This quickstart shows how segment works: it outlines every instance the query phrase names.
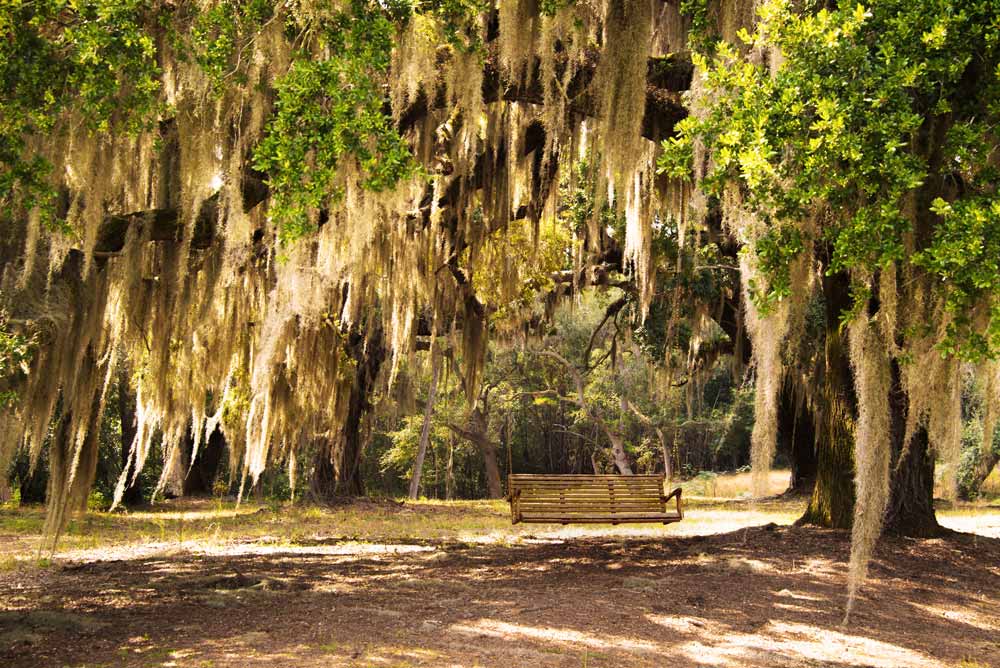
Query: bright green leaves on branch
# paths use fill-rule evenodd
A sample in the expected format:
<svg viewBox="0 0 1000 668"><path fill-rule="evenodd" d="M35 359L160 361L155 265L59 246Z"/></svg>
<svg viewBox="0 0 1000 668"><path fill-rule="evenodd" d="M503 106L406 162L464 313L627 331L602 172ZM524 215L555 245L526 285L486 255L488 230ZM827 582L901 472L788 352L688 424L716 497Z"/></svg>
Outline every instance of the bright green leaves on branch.
<svg viewBox="0 0 1000 668"><path fill-rule="evenodd" d="M309 231L320 210L337 202L349 181L374 192L390 189L417 172L416 165L393 120L385 92L397 30L416 13L432 19L447 45L469 53L482 46L482 13L492 5L485 0L348 0L344 2L289 3L272 0L220 0L204 3L148 3L141 0L9 0L0 4L0 219L35 210L48 222L54 222L54 197L47 182L51 166L29 146L30 140L58 130L59 121L82 122L94 132L137 131L149 127L163 112L157 49L172 46L178 58L193 58L221 93L226 86L251 85L244 79L251 46L270 22L279 21L294 49L290 69L277 78L275 110L268 123L266 136L254 152L254 166L267 173L272 194L270 213L284 241L294 240Z"/></svg>
<svg viewBox="0 0 1000 668"><path fill-rule="evenodd" d="M977 361L1000 350L1000 198L993 196L967 197L949 203L938 197L930 206L941 222L935 227L933 243L916 255L915 261L938 276L947 286L947 305L956 318L949 324L948 337L941 347L947 352L960 354L965 358Z"/></svg>
<svg viewBox="0 0 1000 668"><path fill-rule="evenodd" d="M333 13L320 21L317 33L321 57L298 57L287 74L278 83L277 105L266 136L255 152L255 168L267 172L273 196L269 212L285 241L292 241L311 231L317 210L335 204L343 194L344 160L355 159L360 170L360 186L375 193L390 188L417 170L409 148L386 111L383 81L389 66L395 27L389 15L378 4L355 0L349 11Z"/></svg>
<svg viewBox="0 0 1000 668"><path fill-rule="evenodd" d="M701 77L699 98L691 101L697 112L677 126L678 136L664 142L659 168L669 176L687 178L693 174L698 146L709 158L698 185L709 194L721 197L727 188L735 188L748 212L774 229L755 241L758 265L775 291L764 298L779 298L783 279L801 241L780 230L796 226L830 249L826 269L872 277L879 268L903 262L935 273L954 322L954 340L943 345L953 352L969 344L980 355L1000 351L1000 326L991 315L1000 291L1000 274L996 267L998 224L995 206L998 191L996 121L1000 114L1000 5L994 0L886 0L868 5L841 3L839 9L796 12L789 0L771 0L760 6L757 31L741 35L746 44L738 47L719 42L708 56L696 56L696 75ZM699 3L689 0L683 4L694 17ZM935 196L942 197L932 211L929 203Z"/></svg>
<svg viewBox="0 0 1000 668"><path fill-rule="evenodd" d="M274 0L230 0L212 5L196 14L190 30L190 40L197 62L218 87L222 87L229 76L239 76L243 53L247 44L266 22L274 17Z"/></svg>
<svg viewBox="0 0 1000 668"><path fill-rule="evenodd" d="M751 290L751 295L759 311L768 312L777 301L789 297L792 293L791 266L796 257L805 249L803 234L798 228L790 225L778 225L771 227L754 242L752 249L756 259L758 271L768 279L767 291L762 290L753 277L749 279L748 284ZM746 246L740 252L750 252L752 247Z"/></svg>
<svg viewBox="0 0 1000 668"><path fill-rule="evenodd" d="M47 185L48 162L27 150L27 138L52 133L62 115L69 111L95 131L107 131L113 123L121 123L131 131L139 130L157 113L159 82L155 43L148 28L154 17L141 0L13 0L0 4L0 154L0 217L11 216L15 209L38 209L44 221L52 222L52 194Z"/></svg>
<svg viewBox="0 0 1000 668"><path fill-rule="evenodd" d="M717 38L711 31L711 23L709 13L709 0L680 0L679 11L682 16L687 17L690 22L689 43L693 50L704 52L710 51Z"/></svg>
<svg viewBox="0 0 1000 668"><path fill-rule="evenodd" d="M62 43L71 46L67 84L75 94L74 105L97 130L106 131L116 114L124 113L126 125L132 130L139 130L155 113L160 83L154 39L147 29L151 17L146 15L146 3L141 0L91 0L64 3L76 11L75 21L65 28Z"/></svg>

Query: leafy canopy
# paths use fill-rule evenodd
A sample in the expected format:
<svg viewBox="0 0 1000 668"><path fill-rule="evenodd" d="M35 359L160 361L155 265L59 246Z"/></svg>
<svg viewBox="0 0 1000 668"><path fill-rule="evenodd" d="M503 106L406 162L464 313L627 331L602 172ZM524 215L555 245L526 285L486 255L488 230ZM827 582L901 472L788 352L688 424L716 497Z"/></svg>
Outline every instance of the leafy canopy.
<svg viewBox="0 0 1000 668"><path fill-rule="evenodd" d="M45 180L51 165L29 147L29 139L49 134L69 111L96 132L107 132L115 122L135 132L158 111L159 78L151 12L142 0L11 0L0 5L0 207L0 219L12 217L17 209L39 208L43 221L54 225L54 197Z"/></svg>
<svg viewBox="0 0 1000 668"><path fill-rule="evenodd" d="M797 14L788 0L769 0L760 9L760 21L753 35L742 30L743 50L719 41L711 55L696 53L694 59L703 79L701 95L694 105L704 110L680 122L677 136L664 142L660 171L674 177L691 178L699 145L712 157L700 186L710 195L721 199L727 187L737 187L747 207L767 224L755 247L759 266L769 283L754 296L761 306L787 296L791 289L790 264L805 247L804 234L830 249L827 272L851 271L855 282L855 309L866 302L871 279L878 270L899 262L936 275L952 320L941 350L976 359L1000 353L1000 203L998 199L997 123L1000 114L1000 4L994 0L896 0ZM761 55L768 53L780 54L775 68ZM818 221L815 232L803 222Z"/></svg>
<svg viewBox="0 0 1000 668"><path fill-rule="evenodd" d="M56 216L55 195L47 179L51 168L34 141L60 131L60 122L84 123L94 133L141 131L169 114L162 104L159 53L169 46L178 59L194 59L221 95L227 86L244 85L248 45L277 20L294 46L291 66L276 82L276 104L263 141L254 149L254 166L267 173L273 196L270 214L285 241L295 240L312 230L310 211L335 203L342 195L345 157L357 161L359 186L376 192L388 189L419 171L409 148L396 126L387 103L385 88L396 31L418 12L434 27L442 45L470 53L482 47L482 27L477 18L487 5L481 0L353 0L343 3L313 3L308 7L271 0L221 0L211 3L149 3L138 0L9 0L0 7L0 219L13 219L23 211L37 210L49 225L71 233Z"/></svg>

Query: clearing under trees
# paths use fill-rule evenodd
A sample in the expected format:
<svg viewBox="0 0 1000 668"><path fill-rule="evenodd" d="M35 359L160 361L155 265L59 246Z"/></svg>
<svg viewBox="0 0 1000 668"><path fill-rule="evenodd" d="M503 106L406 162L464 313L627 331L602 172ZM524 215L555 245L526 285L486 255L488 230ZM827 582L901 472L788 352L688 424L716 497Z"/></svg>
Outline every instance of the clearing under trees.
<svg viewBox="0 0 1000 668"><path fill-rule="evenodd" d="M112 509L154 498L228 493L261 500L277 478L290 496L332 505L367 493L398 494L391 472L404 470L410 500L432 487L444 496L506 496L507 474L652 474L693 479L704 469L750 465L754 498L766 497L776 456L792 468L789 495L807 497L797 524L850 531L849 615L881 536L934 538L945 532L935 515L935 490L952 502L980 494L1000 458L996 409L1000 404L1000 4L995 0L885 0L869 5L809 0L329 0L15 0L0 9L0 502L14 480L22 502L45 500L49 549L104 480L118 478L106 498Z"/></svg>

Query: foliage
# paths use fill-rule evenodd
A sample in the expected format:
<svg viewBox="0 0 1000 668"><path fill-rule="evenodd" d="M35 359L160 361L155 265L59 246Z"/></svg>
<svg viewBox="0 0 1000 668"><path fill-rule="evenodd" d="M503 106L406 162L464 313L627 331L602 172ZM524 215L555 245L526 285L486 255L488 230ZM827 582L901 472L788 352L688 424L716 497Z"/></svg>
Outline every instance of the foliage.
<svg viewBox="0 0 1000 668"><path fill-rule="evenodd" d="M709 0L681 0L679 7L680 14L690 20L689 44L693 50L705 52L713 47L717 39L713 33L709 15Z"/></svg>
<svg viewBox="0 0 1000 668"><path fill-rule="evenodd" d="M787 233L790 225L832 248L827 271L855 270L861 283L879 268L903 261L938 276L953 322L942 350L972 358L994 355L1000 348L999 266L986 258L996 256L999 221L996 199L998 173L992 157L1000 99L1000 13L995 1L973 0L960 2L899 0L807 13L795 13L787 0L772 0L761 6L758 30L740 35L752 52L746 55L723 43L712 56L695 55L695 63L702 73L704 114L693 114L679 124L679 136L666 141L659 169L672 177L690 176L697 145L705 145L712 162L700 186L720 199L733 184L745 197L745 205L767 224L766 244L758 246L769 282L759 299L765 302L781 299L787 293L789 265L802 247L800 235ZM751 54L769 51L782 54L777 67ZM919 195L930 187L942 192L932 204ZM867 295L862 283L855 302L859 307ZM818 221L818 230L806 229L802 221Z"/></svg>
<svg viewBox="0 0 1000 668"><path fill-rule="evenodd" d="M14 0L0 5L0 113L0 218L11 217L17 209L38 209L44 222L56 226L54 194L45 180L51 167L45 158L29 149L29 138L54 132L67 113L97 132L108 131L114 123L134 132L150 121L158 110L159 75L152 29L155 12L139 0Z"/></svg>
<svg viewBox="0 0 1000 668"><path fill-rule="evenodd" d="M27 374L37 341L35 336L22 334L9 329L7 312L0 308L0 408L7 407L17 401L17 395L15 391L7 388L9 381L18 374Z"/></svg>
<svg viewBox="0 0 1000 668"><path fill-rule="evenodd" d="M360 186L379 193L417 172L408 147L386 111L383 89L397 27L418 10L440 23L445 42L468 52L478 49L482 42L474 18L485 6L475 0L436 0L425 2L354 0L337 9L322 5L309 11L270 0L221 0L202 5L109 0L17 0L0 6L0 78L4 83L0 104L0 216L12 219L19 211L38 210L47 225L59 228L54 193L47 182L51 165L30 143L31 138L54 132L71 116L97 133L147 128L163 110L156 42L163 31L170 35L181 59L189 52L218 90L243 80L244 52L266 23L281 18L299 46L290 69L278 83L276 108L265 139L255 150L255 166L268 173L275 200L270 212L286 240L295 240L313 228L317 209L335 203L344 192L343 169L348 158L357 163Z"/></svg>
<svg viewBox="0 0 1000 668"><path fill-rule="evenodd" d="M277 86L276 111L268 126L268 134L256 149L254 167L268 173L273 196L270 213L286 240L294 240L312 230L317 211L336 202L344 195L343 161L348 155L357 161L361 187L377 192L391 187L416 170L409 148L384 110L381 78L389 68L395 26L380 5L354 0L349 11L336 11L318 20L313 28L314 48L328 57L299 56Z"/></svg>
<svg viewBox="0 0 1000 668"><path fill-rule="evenodd" d="M533 231L530 220L512 221L507 230L496 235L492 242L481 249L474 264L470 262L471 248L465 255L466 263L474 266L472 283L480 300L492 310L494 321L514 321L519 313L537 304L540 295L549 294L556 286L554 275L570 266L572 243L566 228L555 221L546 221Z"/></svg>
<svg viewBox="0 0 1000 668"><path fill-rule="evenodd" d="M222 89L230 75L239 75L242 53L248 42L256 36L263 25L275 16L274 0L230 0L216 3L197 13L190 27L190 47L194 52L196 61L210 77L217 88ZM189 45L181 43L181 49Z"/></svg>

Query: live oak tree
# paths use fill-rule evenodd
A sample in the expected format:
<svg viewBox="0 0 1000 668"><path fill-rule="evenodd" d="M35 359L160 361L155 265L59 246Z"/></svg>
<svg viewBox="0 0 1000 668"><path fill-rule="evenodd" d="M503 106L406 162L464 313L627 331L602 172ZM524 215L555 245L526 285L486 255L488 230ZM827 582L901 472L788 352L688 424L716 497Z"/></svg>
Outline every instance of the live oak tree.
<svg viewBox="0 0 1000 668"><path fill-rule="evenodd" d="M1000 7L994 2L912 2L901 0L796 13L786 1L765 2L755 31L740 31L741 46L710 42L695 59L697 72L690 100L694 113L678 125L679 136L666 141L660 167L673 176L695 179L743 245L742 262L758 375L754 448L767 454L773 440L778 383L784 360L775 346L802 335L804 306L815 291L821 291L825 310L825 351L817 385L819 477L809 513L836 524L847 524L851 497L836 472L855 466L852 559L852 598L882 528L923 535L936 529L931 500L933 453L955 465L960 445L961 361L969 361L990 375L1000 342L1000 205L996 122L1000 115ZM993 416L983 442L992 445Z"/></svg>
<svg viewBox="0 0 1000 668"><path fill-rule="evenodd" d="M6 249L4 294L18 302L17 319L43 339L8 418L6 457L23 441L37 462L45 429L58 404L68 423L53 448L50 530L61 526L69 497L86 488L76 469L87 457L89 414L103 408L112 369L121 357L133 368L138 423L128 469L134 477L160 437L170 463L184 442L196 450L221 424L231 449L230 460L252 479L278 460L293 464L300 447L318 451L315 480L331 480L324 492L359 492L355 473L381 382L393 382L400 359L413 349L418 320L429 307L458 318L470 387L477 382L488 317L469 280L488 241L503 236L513 220L526 217L537 226L590 117L589 137L609 136L610 158L594 165L607 185L639 179L626 155L646 136L660 136L684 113L672 92L683 86L685 68L664 57L657 62L655 90L645 91L651 18L639 2L626 13L587 3L542 7L506 2L500 11L473 3L276 3L256 2L124 3L13 2L4 7L3 219L14 233ZM606 63L596 63L594 45L605 43ZM538 28L518 38L524 20ZM599 253L599 234L584 244ZM633 227L640 202L632 197ZM629 103L613 111L611 99Z"/></svg>

